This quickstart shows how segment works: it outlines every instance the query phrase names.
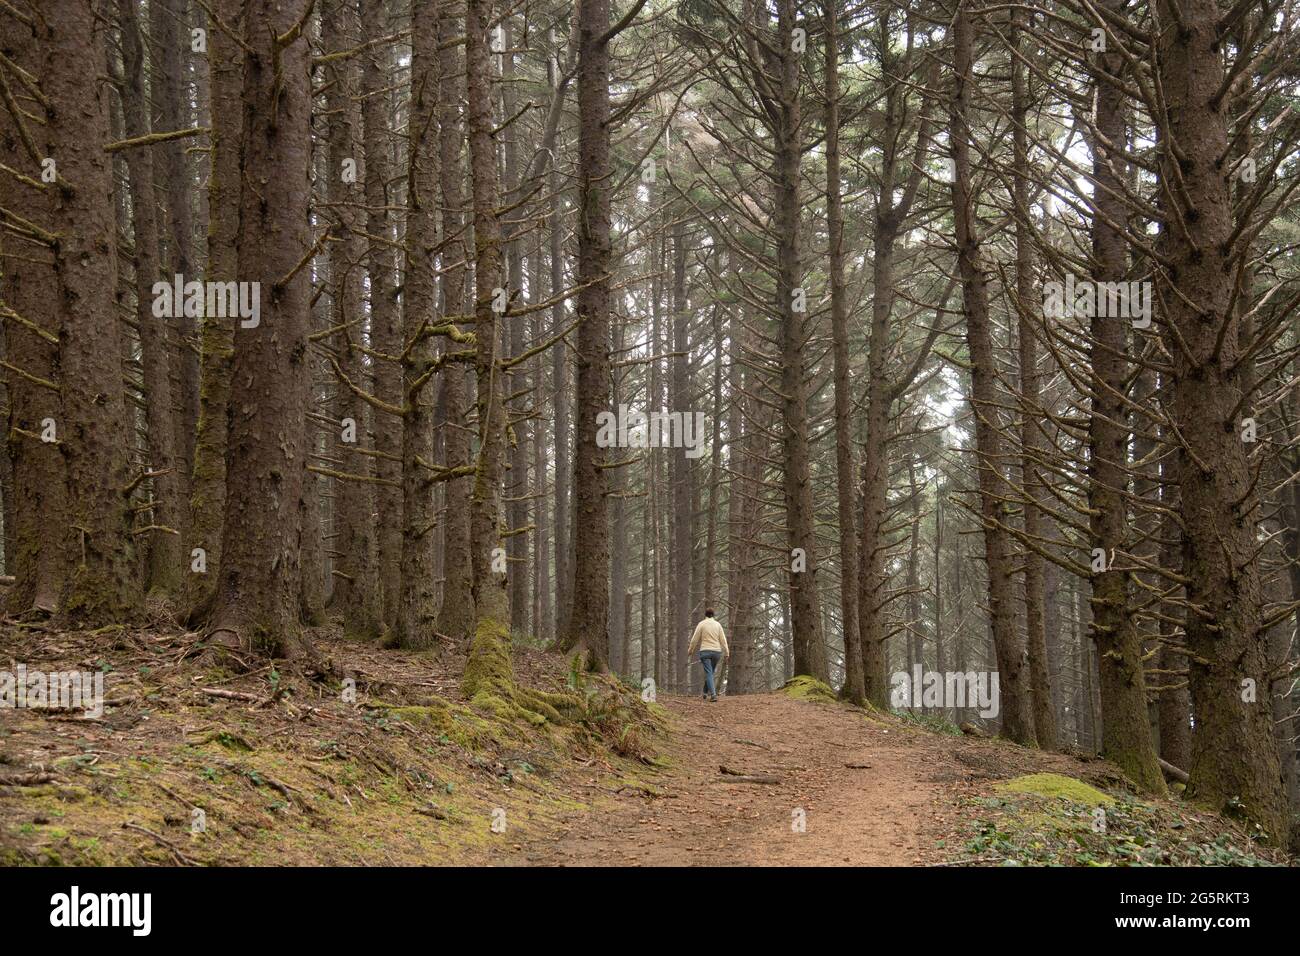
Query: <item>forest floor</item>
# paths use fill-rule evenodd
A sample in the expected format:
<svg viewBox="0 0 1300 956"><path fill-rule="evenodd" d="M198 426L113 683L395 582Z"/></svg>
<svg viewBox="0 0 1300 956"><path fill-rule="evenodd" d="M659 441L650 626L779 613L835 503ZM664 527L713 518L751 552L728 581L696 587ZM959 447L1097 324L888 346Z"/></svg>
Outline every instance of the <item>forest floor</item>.
<svg viewBox="0 0 1300 956"><path fill-rule="evenodd" d="M560 657L534 649L514 649L519 684L586 700L562 725L462 698L458 684L466 649L451 640L425 652L398 651L342 639L323 627L311 635L322 659L311 665L227 669L205 659L197 635L166 626L65 633L40 623L0 625L0 673L78 671L104 675L104 708L98 715L48 708L0 709L0 865L901 865L1285 863L1283 856L1255 846L1233 822L1171 800L1138 800L1116 769L1096 758L1043 753L995 739L966 737L949 725L851 707L799 682L779 692L721 698L716 704L668 694L646 707L633 688L610 681L575 681Z"/></svg>
<svg viewBox="0 0 1300 956"><path fill-rule="evenodd" d="M1040 752L993 739L937 732L892 715L875 715L840 703L774 693L723 697L715 704L693 697L671 696L659 698L672 716L672 732L665 748L669 768L655 779L657 791L622 793L598 812L573 813L558 835L546 833L505 853L503 862L537 865L707 865L901 866L1003 863L1017 858L1008 839L1003 847L978 847L984 831L1010 836L1016 829L994 822L1002 809L1018 821L1027 803L1051 805L1060 817L1049 829L1091 830L1088 787L1069 800L1025 792L995 796L1000 783L1046 773L1123 791L1126 785L1114 767L1102 761Z"/></svg>

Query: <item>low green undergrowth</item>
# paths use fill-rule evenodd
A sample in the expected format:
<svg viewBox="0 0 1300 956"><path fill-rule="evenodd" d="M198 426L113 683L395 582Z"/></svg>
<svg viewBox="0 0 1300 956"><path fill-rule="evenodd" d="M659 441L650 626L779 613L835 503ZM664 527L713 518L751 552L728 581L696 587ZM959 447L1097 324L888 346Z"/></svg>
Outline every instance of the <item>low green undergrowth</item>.
<svg viewBox="0 0 1300 956"><path fill-rule="evenodd" d="M974 798L966 802L972 818L967 822L961 856L967 864L1051 866L1266 866L1283 862L1275 853L1253 843L1245 833L1226 825L1221 817L1192 811L1173 803L1147 803L1126 794L1110 795L1071 777L1044 773L1015 778L998 786L995 795Z"/></svg>

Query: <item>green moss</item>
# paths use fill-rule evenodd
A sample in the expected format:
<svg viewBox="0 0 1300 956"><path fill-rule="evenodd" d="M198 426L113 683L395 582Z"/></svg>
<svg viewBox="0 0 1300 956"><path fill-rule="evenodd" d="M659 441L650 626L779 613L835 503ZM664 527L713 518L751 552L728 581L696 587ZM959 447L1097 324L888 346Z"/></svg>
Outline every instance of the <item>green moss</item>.
<svg viewBox="0 0 1300 956"><path fill-rule="evenodd" d="M170 841L196 863L364 865L375 862L419 863L499 861L502 850L532 832L549 832L603 798L573 787L594 763L610 773L603 792L625 787L654 795L652 785L639 783L637 770L656 759L648 751L667 713L640 700L639 691L607 675L582 673L566 687L559 673L542 690L516 685L510 664L511 647L490 627L478 635L487 642L478 660L478 690L468 701L409 690L403 700L361 702L344 720L305 723L291 739L278 734L279 716L268 709L220 711L201 731L183 729L194 721L181 702L162 698L154 712L167 732L149 734L147 752L123 755L109 766L82 762L79 753L56 759L79 787L63 781L21 789L22 814L0 819L0 863L11 865L175 865L173 854L153 836L121 825L129 820ZM491 832L492 812L498 805L508 812L509 836ZM191 806L206 811L207 833L189 834ZM218 680L223 672L204 668L204 680ZM583 761L577 770L567 767L571 757Z"/></svg>
<svg viewBox="0 0 1300 956"><path fill-rule="evenodd" d="M1074 779L1053 774L1041 774L1015 779L1002 787L1000 796L974 798L964 803L973 812L962 827L969 839L955 851L963 858L975 858L980 864L1050 866L1066 865L1083 866L1251 866L1281 863L1280 857L1271 860L1254 845L1246 833L1211 815L1184 813L1178 805L1165 803L1150 804L1125 795L1114 799Z"/></svg>
<svg viewBox="0 0 1300 956"><path fill-rule="evenodd" d="M781 689L781 693L798 700L808 700L833 703L838 701L837 694L825 683L808 675L796 675L786 682Z"/></svg>
<svg viewBox="0 0 1300 956"><path fill-rule="evenodd" d="M510 633L506 624L489 617L483 617L478 620L461 685L462 690L471 701L471 706L501 720L516 720L535 726L548 722L559 724L567 723L582 707L582 700L574 695L551 693L524 688L515 684L510 656Z"/></svg>
<svg viewBox="0 0 1300 956"><path fill-rule="evenodd" d="M462 682L462 691L472 699L482 691L492 692L513 686L513 671L510 658L510 638L508 624L484 616L477 622Z"/></svg>
<svg viewBox="0 0 1300 956"><path fill-rule="evenodd" d="M1033 794L1051 798L1062 798L1092 807L1115 803L1114 799L1091 786L1073 778L1051 773L1041 773L1016 778L998 785L997 789L1002 792Z"/></svg>

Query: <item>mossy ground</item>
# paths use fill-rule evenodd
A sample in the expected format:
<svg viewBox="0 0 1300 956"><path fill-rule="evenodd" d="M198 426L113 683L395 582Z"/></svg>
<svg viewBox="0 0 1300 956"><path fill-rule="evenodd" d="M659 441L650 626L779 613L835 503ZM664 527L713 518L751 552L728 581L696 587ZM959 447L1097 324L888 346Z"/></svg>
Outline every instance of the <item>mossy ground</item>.
<svg viewBox="0 0 1300 956"><path fill-rule="evenodd" d="M1252 843L1248 836L1222 817L1198 812L1174 801L1145 802L1126 792L1107 793L1077 779L1054 773L1038 773L1012 778L993 787L994 794L966 800L965 844L952 848L964 863L977 865L1153 866L1274 865L1286 862L1284 856Z"/></svg>
<svg viewBox="0 0 1300 956"><path fill-rule="evenodd" d="M836 703L840 700L833 689L825 683L809 675L795 675L783 685L781 692L792 698L799 700L809 700L830 703Z"/></svg>
<svg viewBox="0 0 1300 956"><path fill-rule="evenodd" d="M883 712L869 702L856 704L840 696L827 684L809 675L796 675L786 682L781 688L779 692L793 699L840 706L851 710L861 715L863 719L876 726L895 726L906 727L899 720L900 715Z"/></svg>
<svg viewBox="0 0 1300 956"><path fill-rule="evenodd" d="M464 651L404 653L339 639L322 630L312 636L328 673L273 667L238 675L201 663L190 634L120 630L112 635L0 629L0 655L48 669L105 669L108 704L100 721L34 709L0 712L0 864L89 865L424 864L490 862L498 851L594 808L621 787L653 788L646 777L662 722L637 696L612 680L591 677L582 687L569 686L563 659L527 651L513 685L527 699L568 701L565 713L526 716L491 692L466 699L458 691Z"/></svg>
<svg viewBox="0 0 1300 956"><path fill-rule="evenodd" d="M469 642L444 642L422 651L395 651L316 630L313 660L236 673L205 662L197 635L161 628L70 632L30 623L0 628L0 658L52 670L99 670L105 673L106 707L99 721L56 711L0 710L0 864L175 865L325 865L631 862L677 864L699 860L699 806L721 813L725 862L1048 864L1052 865L1215 864L1286 862L1280 854L1254 846L1235 823L1171 800L1142 802L1127 793L1120 771L1103 761L961 736L907 718L838 701L827 686L801 677L779 692L704 703L684 696L644 704L635 687L605 675L588 674L557 655L515 646L504 672L493 666L476 686L464 681ZM826 842L815 853L788 840L789 802L807 787L821 788L840 807L816 818ZM782 786L730 794L719 786L718 764L782 776ZM915 844L899 850L893 838L898 827L911 828ZM782 821L764 844L762 819ZM866 799L892 794L888 810Z"/></svg>
<svg viewBox="0 0 1300 956"><path fill-rule="evenodd" d="M1040 773L1018 777L998 785L996 789L1000 792L1036 795L1048 798L1058 798L1092 807L1098 807L1114 803L1116 799L1091 786L1074 778L1052 773Z"/></svg>

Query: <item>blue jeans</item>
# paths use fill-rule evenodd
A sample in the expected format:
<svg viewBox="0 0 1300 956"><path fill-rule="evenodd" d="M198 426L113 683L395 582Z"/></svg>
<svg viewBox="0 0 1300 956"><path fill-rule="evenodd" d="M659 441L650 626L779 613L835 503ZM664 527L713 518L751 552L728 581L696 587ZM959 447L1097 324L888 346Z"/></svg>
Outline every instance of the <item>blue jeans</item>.
<svg viewBox="0 0 1300 956"><path fill-rule="evenodd" d="M699 659L704 669L705 684L704 693L711 697L716 697L715 678L715 672L722 656L719 651L699 651Z"/></svg>

